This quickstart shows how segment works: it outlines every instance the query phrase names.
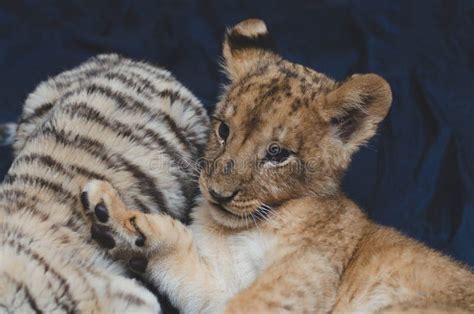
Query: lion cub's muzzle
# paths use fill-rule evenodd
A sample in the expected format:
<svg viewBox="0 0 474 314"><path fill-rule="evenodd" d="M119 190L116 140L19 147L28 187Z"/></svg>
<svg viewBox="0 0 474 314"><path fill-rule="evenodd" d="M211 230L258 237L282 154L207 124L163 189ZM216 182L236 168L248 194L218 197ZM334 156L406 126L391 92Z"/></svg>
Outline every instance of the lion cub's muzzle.
<svg viewBox="0 0 474 314"><path fill-rule="evenodd" d="M228 193L230 192L225 193L221 192L217 192L217 191L211 188L209 190L209 194L215 202L220 204L223 205L228 203L232 201L239 191L240 190L234 190L236 191Z"/></svg>

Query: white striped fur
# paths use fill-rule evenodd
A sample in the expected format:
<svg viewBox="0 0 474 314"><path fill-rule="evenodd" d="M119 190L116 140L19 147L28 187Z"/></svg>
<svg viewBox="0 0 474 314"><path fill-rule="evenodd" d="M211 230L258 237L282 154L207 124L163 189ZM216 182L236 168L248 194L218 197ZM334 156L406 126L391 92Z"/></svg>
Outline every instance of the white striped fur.
<svg viewBox="0 0 474 314"><path fill-rule="evenodd" d="M90 238L90 228L82 213L79 192L86 182L93 178L107 180L119 190L130 207L153 212L165 212L185 222L198 191L193 168L185 166L199 158L206 141L209 121L202 104L167 71L141 62L135 62L116 55L100 55L73 69L42 83L27 97L14 144L15 159L0 190L0 312L86 313L131 312L159 312L159 305L155 296L132 279L124 278L124 267L111 261Z"/></svg>

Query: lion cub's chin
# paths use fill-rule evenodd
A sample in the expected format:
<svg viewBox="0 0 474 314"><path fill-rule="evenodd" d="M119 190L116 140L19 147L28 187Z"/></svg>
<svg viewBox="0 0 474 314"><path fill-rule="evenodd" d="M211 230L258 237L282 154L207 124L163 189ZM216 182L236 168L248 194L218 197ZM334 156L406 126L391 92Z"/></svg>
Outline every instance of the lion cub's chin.
<svg viewBox="0 0 474 314"><path fill-rule="evenodd" d="M256 226L251 216L246 217L244 216L240 217L236 214L233 213L229 210L224 208L220 205L211 202L207 199L207 206L209 209L210 215L214 222L217 224L230 229L236 229L240 230L245 229L250 229Z"/></svg>

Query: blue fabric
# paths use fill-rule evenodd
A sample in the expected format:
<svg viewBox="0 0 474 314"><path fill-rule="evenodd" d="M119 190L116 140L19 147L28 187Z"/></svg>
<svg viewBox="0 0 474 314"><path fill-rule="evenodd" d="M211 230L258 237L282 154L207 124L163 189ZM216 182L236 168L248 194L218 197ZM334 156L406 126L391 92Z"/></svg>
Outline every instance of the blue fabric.
<svg viewBox="0 0 474 314"><path fill-rule="evenodd" d="M341 80L353 72L375 72L387 78L393 89L394 99L391 112L380 128L379 135L356 155L344 182L345 190L378 222L395 227L412 236L465 262L474 264L474 2L468 0L390 1L375 0L355 1L331 0L323 1L251 0L153 1L115 0L107 1L89 0L47 1L0 1L0 123L15 120L20 113L23 100L39 81L78 64L93 55L105 52L117 52L130 57L152 61L168 68L211 109L224 79L218 68L222 38L225 28L245 18L258 17L266 21L282 55L288 59L314 68ZM10 150L0 147L0 178L11 163Z"/></svg>

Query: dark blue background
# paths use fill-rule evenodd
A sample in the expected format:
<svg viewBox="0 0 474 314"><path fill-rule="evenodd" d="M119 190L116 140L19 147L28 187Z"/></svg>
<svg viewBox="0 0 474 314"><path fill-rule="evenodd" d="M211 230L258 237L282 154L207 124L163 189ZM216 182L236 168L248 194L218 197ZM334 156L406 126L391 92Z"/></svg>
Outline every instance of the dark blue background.
<svg viewBox="0 0 474 314"><path fill-rule="evenodd" d="M391 112L380 128L379 135L356 155L345 181L345 190L378 222L393 226L461 260L474 265L474 42L474 1L450 0L383 1L379 0L353 1L331 0L290 1L222 0L186 1L182 0L154 1L119 0L103 1L50 1L0 0L0 122L16 120L26 96L40 81L78 64L93 55L105 52L116 52L135 58L153 61L168 68L211 109L215 101L220 85L224 80L218 66L224 28L245 18L258 17L265 20L276 41L281 54L288 59L312 67L341 80L353 72L374 72L386 77L393 89L394 99ZM0 148L0 178L11 163L9 148Z"/></svg>

